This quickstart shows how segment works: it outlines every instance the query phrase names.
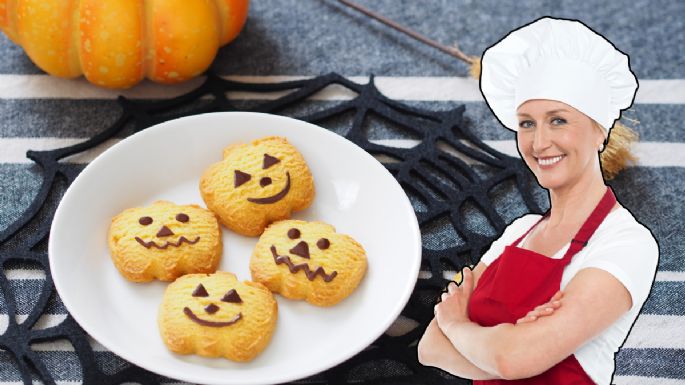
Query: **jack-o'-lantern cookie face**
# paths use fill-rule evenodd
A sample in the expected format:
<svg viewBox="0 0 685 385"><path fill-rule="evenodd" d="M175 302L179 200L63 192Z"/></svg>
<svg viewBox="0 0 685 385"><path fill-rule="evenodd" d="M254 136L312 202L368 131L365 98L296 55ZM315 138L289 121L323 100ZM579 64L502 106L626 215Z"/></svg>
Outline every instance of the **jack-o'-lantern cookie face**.
<svg viewBox="0 0 685 385"><path fill-rule="evenodd" d="M223 160L210 166L203 174L200 181L200 192L209 209L216 213L222 224L238 233L249 236L259 236L268 224L275 221L289 218L292 212L307 208L314 199L315 193L312 175L303 157L284 137L266 137L254 141L249 144L235 144L225 149Z"/></svg>
<svg viewBox="0 0 685 385"><path fill-rule="evenodd" d="M166 201L158 201L149 206L128 209L113 218L109 231L109 247L113 262L122 275L131 281L144 282L155 279L171 281L184 274L191 273L211 273L216 271L222 252L221 230L217 219L213 213L196 205L179 205Z"/></svg>
<svg viewBox="0 0 685 385"><path fill-rule="evenodd" d="M260 238L251 256L250 269L254 281L262 283L272 291L292 299L303 299L312 304L319 306L330 306L339 302L350 294L358 286L366 271L367 265L366 253L361 245L348 235L337 233L334 227L323 222L310 222L298 220L284 220L270 224Z"/></svg>
<svg viewBox="0 0 685 385"><path fill-rule="evenodd" d="M160 307L158 321L161 337L166 345L171 351L182 354L194 354L210 357L222 357L235 361L249 361L261 352L268 344L274 331L278 314L277 304L270 291L261 284L249 281L239 282L234 274L227 272L217 272L213 274L189 274L181 277L167 287Z"/></svg>

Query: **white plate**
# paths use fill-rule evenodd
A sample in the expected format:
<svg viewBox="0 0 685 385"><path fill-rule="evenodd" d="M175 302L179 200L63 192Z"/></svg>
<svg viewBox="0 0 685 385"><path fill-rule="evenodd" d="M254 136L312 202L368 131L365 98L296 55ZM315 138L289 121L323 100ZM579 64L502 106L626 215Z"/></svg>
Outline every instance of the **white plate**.
<svg viewBox="0 0 685 385"><path fill-rule="evenodd" d="M82 328L108 349L127 360L153 372L185 381L212 384L264 384L296 380L330 368L357 354L382 334L398 316L408 300L416 282L421 261L421 237L416 217L408 198L391 174L372 156L345 138L313 124L275 115L239 112L229 112L192 116L163 123L126 138L103 153L84 169L67 190L54 216L49 243L49 258L54 283L65 306ZM223 147L235 142L246 142L268 135L283 135L302 153L313 174L317 195L311 207L292 216L297 219L325 221L359 241L367 252L369 271L353 294L332 308L319 308L300 301L292 301L278 295L279 317L272 341L262 353L249 363L174 354L167 350L160 337L157 326L157 312L166 284L162 282L138 284L125 280L114 267L109 255L106 239L111 218L126 208L150 204L160 198L180 204L196 203L205 207L198 190L199 178L205 168L221 159ZM224 251L220 270L233 272L242 280L250 280L249 258L258 238L243 237L223 227Z"/></svg>

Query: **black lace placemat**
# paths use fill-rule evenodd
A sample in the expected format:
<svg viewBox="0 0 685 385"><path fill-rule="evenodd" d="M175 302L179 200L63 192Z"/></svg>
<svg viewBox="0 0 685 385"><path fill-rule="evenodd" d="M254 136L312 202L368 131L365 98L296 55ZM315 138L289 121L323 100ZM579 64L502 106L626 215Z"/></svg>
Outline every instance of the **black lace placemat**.
<svg viewBox="0 0 685 385"><path fill-rule="evenodd" d="M73 345L81 367L83 382L87 384L118 384L124 382L158 384L169 380L132 365L115 372L101 370L86 334L70 315L56 327L34 328L50 302L58 301L49 270L46 245L53 215L62 194L82 168L66 163L64 159L94 148L111 138L125 136L166 120L207 112L228 111L253 111L287 115L328 128L342 135L378 158L400 183L415 208L423 236L422 273L407 305L402 312L404 330L400 333L386 333L353 358L327 371L297 382L312 384L460 384L469 382L417 363L416 345L432 316L435 299L448 281L445 272L461 270L464 266L476 264L482 254L512 218L511 212L542 212L530 172L520 160L495 151L469 131L464 105L445 111L429 111L385 98L374 85L372 76L368 84L358 84L334 73L310 79L278 83L245 83L226 80L210 74L201 86L189 93L169 100L149 102L118 98L123 111L116 122L85 142L73 146L47 151L30 151L26 154L41 168L42 181L33 201L20 218L0 233L0 288L8 315L8 328L0 337L0 348L11 354L25 384L32 384L32 375L47 384L54 384L53 375L31 347L34 343L65 340ZM43 268L46 277L32 311L22 323L16 323L17 306L7 274L8 270L26 265ZM374 126L381 126L393 137L414 139L417 144L412 147L390 147L368 137ZM352 97L335 103L312 103L313 96L325 89L341 88ZM230 97L235 92L259 93L265 97L248 100Z"/></svg>

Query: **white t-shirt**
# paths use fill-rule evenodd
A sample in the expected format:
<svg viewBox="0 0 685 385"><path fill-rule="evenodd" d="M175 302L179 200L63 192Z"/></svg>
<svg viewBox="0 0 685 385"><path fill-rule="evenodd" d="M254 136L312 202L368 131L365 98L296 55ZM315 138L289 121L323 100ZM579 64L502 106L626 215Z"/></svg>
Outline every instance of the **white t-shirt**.
<svg viewBox="0 0 685 385"><path fill-rule="evenodd" d="M632 306L630 310L598 336L581 346L575 353L575 357L586 372L597 384L610 384L615 367L614 355L627 337L630 329L649 293L655 276L659 255L657 242L648 229L638 222L628 210L622 206L608 214L592 236L585 247L578 252L564 270L560 287L563 290L572 278L583 268L592 267L607 271L619 280L628 290L632 298ZM515 220L506 228L501 237L493 242L490 248L481 258L481 262L488 265L498 258L506 246L512 243L538 221L541 215L537 214L527 214ZM561 260L570 246L570 242L552 257ZM517 245L521 247L530 233Z"/></svg>

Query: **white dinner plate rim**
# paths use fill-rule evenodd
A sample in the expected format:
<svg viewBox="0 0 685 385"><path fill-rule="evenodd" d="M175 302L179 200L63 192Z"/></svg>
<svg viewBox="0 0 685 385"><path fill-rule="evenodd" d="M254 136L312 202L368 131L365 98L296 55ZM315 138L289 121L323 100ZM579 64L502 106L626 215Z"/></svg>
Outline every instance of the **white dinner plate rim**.
<svg viewBox="0 0 685 385"><path fill-rule="evenodd" d="M349 145L355 146L359 150L360 156L368 157L370 161L377 163L397 185L396 188L403 189L388 170L370 154L343 136L308 122L280 115L254 112L240 112L218 112L206 113L182 117L165 121L135 133L123 139L106 150L92 161L79 173L65 192L55 212L50 231L51 235L57 225L61 222L60 218L63 214L61 202L69 198L72 188L89 175L89 169L100 163L105 162L117 152L146 136L156 135L167 126L184 121L224 116L228 114L237 118L241 116L248 118L261 118L294 120L299 124L307 125L311 130L319 130L322 135L329 135ZM77 312L72 312L75 307L68 295L63 298L62 291L61 278L55 276L54 244L51 236L48 243L48 253L49 265L54 285L66 309L78 324L93 338L111 352L142 368L166 377L191 382L197 382L198 378L185 376L176 372L172 373L157 367L150 367L147 362L141 362L121 346L111 341L82 319ZM378 325L378 335L370 341L366 341L360 349L353 349L344 355L340 355L336 362L320 367L313 364L309 370L305 370L299 375L286 378L273 376L264 380L246 383L247 384L262 384L274 382L288 382L304 378L324 371L349 359L359 353L387 330L401 313L408 301L416 284L406 287L396 304L393 312L393 317L388 317L383 323ZM416 238L414 243L416 248L411 255L417 255L412 266L407 266L414 274L416 283L420 269L422 248L420 228L411 203L408 197L404 194L403 204L414 216L410 227ZM203 384L226 384L232 382L225 382L202 379Z"/></svg>

